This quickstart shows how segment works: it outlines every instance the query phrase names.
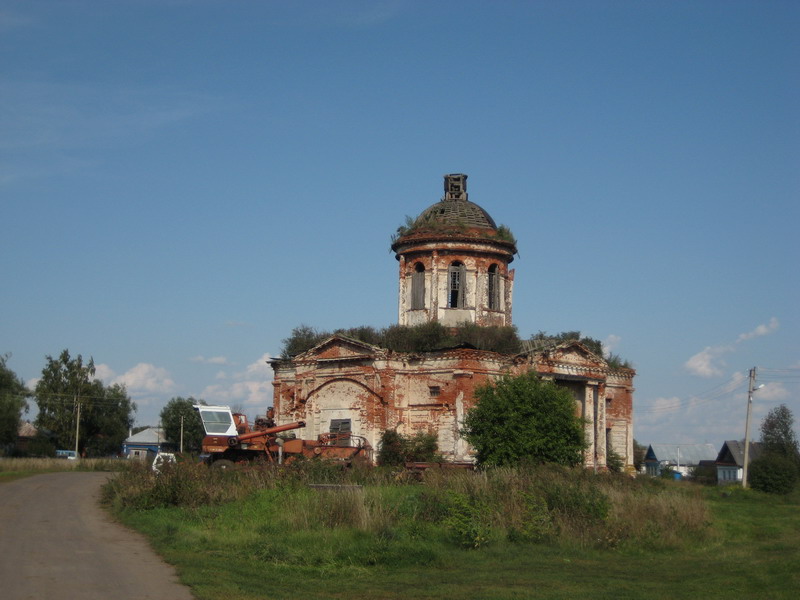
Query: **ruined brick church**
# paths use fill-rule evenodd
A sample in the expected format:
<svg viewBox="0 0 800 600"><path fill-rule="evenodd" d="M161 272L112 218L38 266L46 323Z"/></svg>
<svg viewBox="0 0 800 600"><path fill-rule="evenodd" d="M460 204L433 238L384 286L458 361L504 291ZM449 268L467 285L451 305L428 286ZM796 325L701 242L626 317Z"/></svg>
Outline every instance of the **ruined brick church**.
<svg viewBox="0 0 800 600"><path fill-rule="evenodd" d="M505 354L462 347L419 353L396 352L341 336L332 336L308 351L285 360L273 360L275 420L280 424L303 419L307 423L303 436L309 438L331 431L347 431L364 438L376 449L383 431L392 428L405 435L422 431L436 433L441 454L451 461L472 461L471 447L459 436L462 419L473 404L475 388L504 374L517 374L532 371L573 392L577 414L584 418L586 438L585 465L604 469L609 449L621 457L627 468L633 467L632 405L634 369L613 367L578 341L527 347L519 354ZM435 320L447 327L465 323L511 326L514 270L509 268L516 253L516 241L483 208L468 200L466 174L445 175L444 197L421 213L412 226L400 229L391 247L399 263L399 324L411 326Z"/></svg>

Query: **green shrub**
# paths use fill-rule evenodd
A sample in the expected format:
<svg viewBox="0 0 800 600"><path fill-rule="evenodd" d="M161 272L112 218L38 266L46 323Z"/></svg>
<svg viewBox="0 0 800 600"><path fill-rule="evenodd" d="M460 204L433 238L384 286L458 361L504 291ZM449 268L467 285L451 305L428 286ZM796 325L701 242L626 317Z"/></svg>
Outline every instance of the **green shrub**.
<svg viewBox="0 0 800 600"><path fill-rule="evenodd" d="M621 473L624 469L625 466L623 458L609 446L607 450L606 463L609 470L614 473Z"/></svg>
<svg viewBox="0 0 800 600"><path fill-rule="evenodd" d="M523 505L522 522L518 525L509 525L507 537L512 542L530 542L539 543L551 539L555 532L555 528L551 513L548 509L547 503L542 496L532 493L522 492Z"/></svg>
<svg viewBox="0 0 800 600"><path fill-rule="evenodd" d="M449 492L448 497L448 509L444 524L461 547L469 549L477 549L487 544L489 540L490 529L486 521L486 515L489 509L484 503L457 492Z"/></svg>
<svg viewBox="0 0 800 600"><path fill-rule="evenodd" d="M694 481L706 485L717 485L717 470L715 466L707 466L703 465L694 467L691 472L691 476Z"/></svg>
<svg viewBox="0 0 800 600"><path fill-rule="evenodd" d="M546 491L547 506L551 510L559 513L574 522L590 523L596 521L602 521L606 519L609 513L611 506L609 499L599 488L595 482L580 478L566 478L552 484Z"/></svg>
<svg viewBox="0 0 800 600"><path fill-rule="evenodd" d="M773 453L769 453L751 461L749 468L749 483L753 489L773 494L788 494L795 488L798 476L795 464L791 458Z"/></svg>
<svg viewBox="0 0 800 600"><path fill-rule="evenodd" d="M394 430L385 430L381 437L377 458L378 464L382 466L401 466L408 462L435 462L439 459L437 437L434 433L419 432L411 436L405 436Z"/></svg>

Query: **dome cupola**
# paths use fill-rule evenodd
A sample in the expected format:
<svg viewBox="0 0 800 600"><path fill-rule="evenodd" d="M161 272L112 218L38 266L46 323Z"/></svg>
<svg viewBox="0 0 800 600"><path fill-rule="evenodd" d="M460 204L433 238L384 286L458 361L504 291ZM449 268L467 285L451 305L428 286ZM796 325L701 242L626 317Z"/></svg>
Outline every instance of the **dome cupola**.
<svg viewBox="0 0 800 600"><path fill-rule="evenodd" d="M511 325L511 296L514 271L507 269L516 252L516 242L507 227L497 225L488 212L467 198L467 174L449 174L444 176L444 197L399 228L393 239L392 247L400 266L399 324L413 325L436 320L450 326L466 322L482 325Z"/></svg>

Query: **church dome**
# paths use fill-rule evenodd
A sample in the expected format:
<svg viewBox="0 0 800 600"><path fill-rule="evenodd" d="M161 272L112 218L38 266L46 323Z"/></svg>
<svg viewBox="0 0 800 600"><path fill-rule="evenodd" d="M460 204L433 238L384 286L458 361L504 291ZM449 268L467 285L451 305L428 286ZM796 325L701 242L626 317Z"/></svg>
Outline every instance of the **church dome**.
<svg viewBox="0 0 800 600"><path fill-rule="evenodd" d="M415 222L421 225L427 222L434 222L439 225L458 227L497 229L496 223L484 209L467 199L466 186L467 174L451 174L444 176L444 187L445 195L440 201L424 210Z"/></svg>
<svg viewBox="0 0 800 600"><path fill-rule="evenodd" d="M468 200L466 188L467 174L449 174L444 176L444 196L440 201L428 207L414 220L409 219L407 223L397 229L397 233L392 238L392 250L398 253L409 249L409 244L415 246L421 243L453 243L458 240L467 243L478 242L489 243L496 249L502 247L502 253L516 254L516 241L508 228L504 226L498 226L488 212L478 205ZM508 258L509 263L514 258Z"/></svg>
<svg viewBox="0 0 800 600"><path fill-rule="evenodd" d="M467 200L457 200L443 199L422 212L418 218L418 222L435 221L444 225L460 226L497 229L496 224L490 215L482 208L476 204Z"/></svg>

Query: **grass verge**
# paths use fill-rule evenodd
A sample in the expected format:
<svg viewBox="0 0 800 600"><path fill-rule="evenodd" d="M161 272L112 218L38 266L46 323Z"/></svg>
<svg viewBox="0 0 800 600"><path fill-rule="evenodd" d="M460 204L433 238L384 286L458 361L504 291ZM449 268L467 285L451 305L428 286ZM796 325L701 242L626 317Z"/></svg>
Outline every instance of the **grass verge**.
<svg viewBox="0 0 800 600"><path fill-rule="evenodd" d="M117 459L87 459L73 460L49 458L10 458L0 457L0 483L9 481L41 473L50 472L73 471L120 471L128 466L125 460Z"/></svg>
<svg viewBox="0 0 800 600"><path fill-rule="evenodd" d="M179 466L159 477L135 470L123 473L105 489L105 499L123 522L145 533L200 599L233 596L239 599L307 597L312 598L601 598L793 598L800 584L800 534L797 495L778 498L737 490L724 496L719 490L678 483L605 476L555 469L502 469L481 473L431 474L422 485L402 481L396 474L379 470L347 474L313 465L277 471L269 468L217 473L192 465ZM307 486L318 481L343 486L321 489Z"/></svg>

